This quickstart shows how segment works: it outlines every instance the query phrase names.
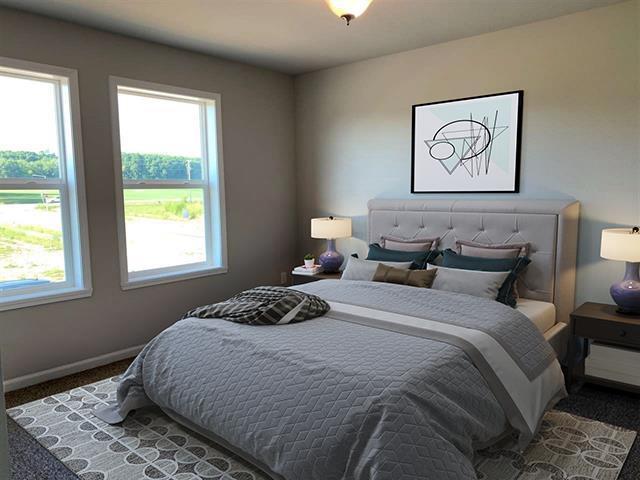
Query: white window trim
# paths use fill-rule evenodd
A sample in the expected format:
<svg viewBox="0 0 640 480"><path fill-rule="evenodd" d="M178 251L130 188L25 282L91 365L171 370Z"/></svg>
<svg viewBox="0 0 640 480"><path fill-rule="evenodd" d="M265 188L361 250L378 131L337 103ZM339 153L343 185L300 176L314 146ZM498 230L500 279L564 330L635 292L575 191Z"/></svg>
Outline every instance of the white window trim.
<svg viewBox="0 0 640 480"><path fill-rule="evenodd" d="M221 115L221 94L202 91L115 76L109 76L112 135L116 191L116 209L121 288L126 290L202 277L211 275L227 273L227 253L226 220ZM182 181L150 180L131 182L137 189L150 188L179 188L202 187L210 215L205 215L206 247L208 261L204 262L148 270L130 275L128 271L126 241L126 230L124 210L124 189L126 185L122 178L122 168L118 100L118 86L152 97L161 98L173 97L183 101L191 100L200 104L202 99L214 102L215 108L206 111L206 123L214 126L203 131L201 137L206 143L203 154L206 158L206 168L202 174L208 181L200 180ZM217 225L212 222L210 216L217 213L220 220ZM218 267L211 263L214 258L220 259ZM212 149L208 145L216 145L216 150ZM154 96L153 92L163 92Z"/></svg>
<svg viewBox="0 0 640 480"><path fill-rule="evenodd" d="M58 123L60 151L60 179L35 180L31 179L0 179L0 189L25 190L53 188L60 189L65 263L65 281L50 284L18 289L10 294L0 295L0 311L8 310L92 296L92 288L89 249L88 224L87 220L79 97L78 75L76 70L62 67L25 61L6 57L0 57L0 66L6 69L14 69L16 75L31 79L39 77L45 80L54 80L59 83L58 94Z"/></svg>

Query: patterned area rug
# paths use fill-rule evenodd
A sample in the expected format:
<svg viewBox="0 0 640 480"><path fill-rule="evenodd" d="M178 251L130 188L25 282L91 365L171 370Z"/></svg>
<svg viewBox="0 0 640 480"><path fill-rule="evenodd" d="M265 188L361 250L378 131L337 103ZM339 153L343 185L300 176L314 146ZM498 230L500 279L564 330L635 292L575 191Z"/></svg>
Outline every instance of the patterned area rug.
<svg viewBox="0 0 640 480"><path fill-rule="evenodd" d="M479 480L614 480L618 477L636 437L636 432L555 410L552 410L545 415L540 431L523 454L497 446L480 452L476 465Z"/></svg>
<svg viewBox="0 0 640 480"><path fill-rule="evenodd" d="M113 400L115 396L117 377L61 393L7 410L12 418L83 480L120 480L143 479L180 480L213 479L218 480L269 480L266 476L236 456L175 423L158 409L147 409L136 412L119 426L109 426L91 414L95 405ZM636 432L553 410L546 415L540 433L523 454L497 446L479 453L476 464L478 480L616 480L636 436Z"/></svg>

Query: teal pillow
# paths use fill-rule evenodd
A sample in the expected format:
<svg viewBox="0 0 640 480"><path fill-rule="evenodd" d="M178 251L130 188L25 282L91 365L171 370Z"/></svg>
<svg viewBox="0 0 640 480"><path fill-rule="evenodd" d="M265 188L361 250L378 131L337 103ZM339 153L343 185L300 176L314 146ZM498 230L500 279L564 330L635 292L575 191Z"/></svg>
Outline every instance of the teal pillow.
<svg viewBox="0 0 640 480"><path fill-rule="evenodd" d="M375 243L369 246L369 250L367 260L398 262L412 261L413 263L410 269L425 269L428 263L432 262L440 255L440 251L436 250L421 252L401 251L386 249L382 247L379 244Z"/></svg>
<svg viewBox="0 0 640 480"><path fill-rule="evenodd" d="M520 257L504 259L486 258L460 255L450 249L443 251L443 257L442 266L452 268L471 270L496 272L499 271L510 271L510 273L499 290L496 300L500 302L515 308L517 303L517 298L515 290L515 283L520 275L532 261L527 257Z"/></svg>

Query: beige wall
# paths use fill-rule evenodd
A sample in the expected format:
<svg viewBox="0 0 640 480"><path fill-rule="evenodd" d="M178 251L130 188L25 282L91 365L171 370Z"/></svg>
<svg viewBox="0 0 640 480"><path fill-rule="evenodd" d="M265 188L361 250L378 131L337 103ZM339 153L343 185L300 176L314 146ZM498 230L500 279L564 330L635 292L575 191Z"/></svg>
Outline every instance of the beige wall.
<svg viewBox="0 0 640 480"><path fill-rule="evenodd" d="M279 272L290 270L294 252L295 230L293 114L294 108L292 78L286 75L147 42L7 9L0 8L0 55L78 69L79 80L94 294L91 298L58 303L0 313L0 349L2 353L5 378L10 379L144 343L193 306L215 301L256 284L279 284ZM222 111L228 238L229 274L125 291L120 290L118 264L111 129L109 113L108 75L115 75L220 93L222 97Z"/></svg>
<svg viewBox="0 0 640 480"><path fill-rule="evenodd" d="M582 203L577 300L609 301L608 284L622 277L624 265L599 259L600 229L610 224L640 224L640 160L638 138L640 134L640 45L638 15L640 4L637 0L493 33L378 58L301 76L296 79L296 141L299 188L299 251L322 250L322 244L309 240L308 218L324 214L355 216L355 235L361 240L338 242L345 254L363 247L366 236L366 201L375 197L408 198L451 198L455 195L410 195L411 105L420 103L521 89L525 91L520 198L576 198ZM496 195L474 195L483 199Z"/></svg>

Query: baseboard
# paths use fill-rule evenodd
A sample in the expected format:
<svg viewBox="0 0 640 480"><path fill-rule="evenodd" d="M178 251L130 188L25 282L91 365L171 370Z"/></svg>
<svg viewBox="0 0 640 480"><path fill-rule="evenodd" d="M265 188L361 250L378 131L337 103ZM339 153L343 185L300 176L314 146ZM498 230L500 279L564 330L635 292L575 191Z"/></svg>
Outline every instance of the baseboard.
<svg viewBox="0 0 640 480"><path fill-rule="evenodd" d="M143 349L145 345L136 346L102 355L34 373L10 379L3 382L4 392L9 392L66 376L109 364L114 362L135 356Z"/></svg>

